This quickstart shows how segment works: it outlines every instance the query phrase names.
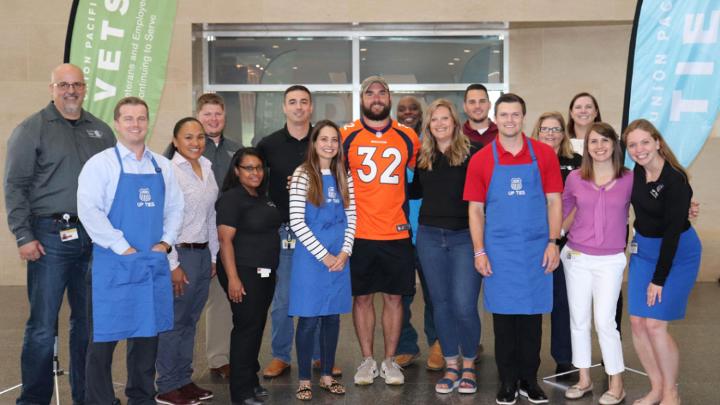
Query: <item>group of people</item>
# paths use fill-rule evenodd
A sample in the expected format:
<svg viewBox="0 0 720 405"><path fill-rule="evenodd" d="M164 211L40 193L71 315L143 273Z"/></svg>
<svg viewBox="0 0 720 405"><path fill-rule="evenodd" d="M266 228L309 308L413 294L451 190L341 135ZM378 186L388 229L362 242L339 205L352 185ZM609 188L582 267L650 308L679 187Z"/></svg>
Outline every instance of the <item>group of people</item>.
<svg viewBox="0 0 720 405"><path fill-rule="evenodd" d="M21 259L27 260L30 308L21 361L23 388L17 404L48 404L52 395L52 350L59 310L66 287L70 306L70 376L74 403L116 404L110 369L116 342L127 339L128 378L125 393L131 404L195 405L214 396L192 381L196 326L206 309L206 353L211 371L229 379L231 402L260 405L269 394L258 379L260 346L269 310L272 324L272 360L261 374L274 378L290 368L294 335L299 383L295 397L305 401L313 398L312 368L320 369L319 388L337 396L346 393L335 360L341 314L351 313L363 357L352 380L358 385L372 384L379 375L389 385L405 384L402 366L412 363L419 350L409 311L418 272L425 298L425 329L431 350L427 368L445 371L435 386L436 392L472 394L478 390L475 363L481 351L478 303L482 284L485 311L492 312L500 387L496 403L514 404L519 394L535 404L549 401L537 382L543 313L552 313L552 353L560 375L578 367L580 380L564 393L571 400L592 392L590 326L593 315L609 385L599 403L616 405L625 399L619 322L622 306L620 290L630 248L628 299L633 342L652 387L636 404L678 404L679 348L666 329L669 321L684 318L687 301L699 269L701 245L688 219L692 193L687 174L650 121L635 120L619 135L601 119L598 103L589 93L580 93L570 102L568 126L560 112L542 113L529 138L522 131L527 108L522 97L508 92L495 100L495 121L488 119L491 103L486 87L475 83L465 90L463 108L469 120L463 124L452 101L437 99L422 113L422 104L412 96L400 99L396 120L391 118L391 95L388 83L378 75L361 82L361 118L342 127L326 119L312 125L313 95L304 85L290 86L282 96L286 125L252 147L242 147L225 136L225 107L221 96L206 93L197 100L197 116L181 118L174 127L172 143L162 155L150 151L145 144L150 112L142 98L125 97L114 107L114 131L82 108L86 87L80 68L64 63L51 72L51 103L19 125L9 140L4 183L9 226L16 237ZM379 367L374 354L375 293L381 293L384 352ZM623 145L636 165L632 171L623 166ZM636 218L631 228L627 221L631 204ZM421 201L408 210L408 199Z"/></svg>

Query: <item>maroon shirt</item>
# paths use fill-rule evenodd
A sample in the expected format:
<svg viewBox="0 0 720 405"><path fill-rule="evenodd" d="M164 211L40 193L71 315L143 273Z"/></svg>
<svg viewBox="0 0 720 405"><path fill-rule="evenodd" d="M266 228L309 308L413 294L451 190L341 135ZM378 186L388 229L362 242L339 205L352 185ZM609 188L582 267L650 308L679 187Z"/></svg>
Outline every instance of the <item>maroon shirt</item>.
<svg viewBox="0 0 720 405"><path fill-rule="evenodd" d="M487 145L493 141L496 137L498 133L498 129L495 123L488 119L489 125L485 132L481 134L476 130L471 127L469 121L465 122L462 128L464 133L472 142L477 144L481 148Z"/></svg>

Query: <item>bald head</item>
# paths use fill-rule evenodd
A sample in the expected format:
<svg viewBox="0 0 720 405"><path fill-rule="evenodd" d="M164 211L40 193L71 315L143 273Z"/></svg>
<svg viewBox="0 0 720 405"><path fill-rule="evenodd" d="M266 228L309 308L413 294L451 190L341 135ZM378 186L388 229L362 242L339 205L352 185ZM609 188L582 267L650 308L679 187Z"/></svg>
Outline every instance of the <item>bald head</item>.
<svg viewBox="0 0 720 405"><path fill-rule="evenodd" d="M416 132L420 130L422 119L422 110L421 104L418 99L412 96L403 96L398 103L396 113L398 121L402 124L415 129Z"/></svg>
<svg viewBox="0 0 720 405"><path fill-rule="evenodd" d="M82 111L82 106L86 92L86 88L83 74L80 68L71 64L61 64L51 71L51 81L49 87L52 98L55 106L63 117L67 119L79 119Z"/></svg>

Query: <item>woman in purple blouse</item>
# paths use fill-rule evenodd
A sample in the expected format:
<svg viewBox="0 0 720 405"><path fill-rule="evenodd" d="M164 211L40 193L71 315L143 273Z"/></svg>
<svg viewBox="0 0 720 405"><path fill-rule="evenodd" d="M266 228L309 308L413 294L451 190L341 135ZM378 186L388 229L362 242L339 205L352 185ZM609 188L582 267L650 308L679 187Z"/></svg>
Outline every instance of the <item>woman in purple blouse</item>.
<svg viewBox="0 0 720 405"><path fill-rule="evenodd" d="M592 391L593 387L589 371L591 363L591 319L593 313L606 373L609 375L609 388L599 400L599 404L618 404L625 398L622 376L624 365L620 335L616 328L615 313L627 260L625 254L628 213L633 182L633 174L622 165L623 156L617 134L609 124L599 122L592 125L585 142L581 167L568 175L563 196L563 213L565 218L575 209L575 216L568 230L568 242L560 254L564 266L570 313L573 365L579 369L580 377L578 383L567 390L565 396L569 399L577 399Z"/></svg>

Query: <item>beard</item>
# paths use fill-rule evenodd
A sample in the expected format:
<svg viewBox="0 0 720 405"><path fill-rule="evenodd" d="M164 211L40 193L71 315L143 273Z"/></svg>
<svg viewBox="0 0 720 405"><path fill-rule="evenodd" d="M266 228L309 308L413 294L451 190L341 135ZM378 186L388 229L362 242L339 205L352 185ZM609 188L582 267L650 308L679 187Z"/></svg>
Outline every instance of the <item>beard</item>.
<svg viewBox="0 0 720 405"><path fill-rule="evenodd" d="M384 120L389 117L391 109L391 105L389 104L384 106L384 108L379 112L375 114L372 110L373 105L382 105L379 103L375 103L367 107L364 105L361 106L361 111L363 116L368 119L374 121L380 121Z"/></svg>

